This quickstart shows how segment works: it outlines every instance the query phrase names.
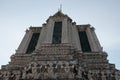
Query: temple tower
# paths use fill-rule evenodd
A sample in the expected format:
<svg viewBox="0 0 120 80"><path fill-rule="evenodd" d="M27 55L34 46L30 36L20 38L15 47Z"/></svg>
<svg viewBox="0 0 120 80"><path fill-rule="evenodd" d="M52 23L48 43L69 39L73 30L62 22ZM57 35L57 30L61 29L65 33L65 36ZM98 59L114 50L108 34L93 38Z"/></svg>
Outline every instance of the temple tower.
<svg viewBox="0 0 120 80"><path fill-rule="evenodd" d="M0 80L31 80L50 79L55 80L59 79L63 80L64 79L68 79L91 80L120 80L120 71L116 69L114 64L109 63L107 59L107 53L103 51L95 32L95 29L89 24L82 25L78 25L74 22L72 20L70 17L64 14L60 10L52 16L50 16L42 26L38 27L34 27L32 26L28 29L27 29L24 37L17 50L15 54L11 56L11 60L8 65L3 65L1 70L0 71Z"/></svg>

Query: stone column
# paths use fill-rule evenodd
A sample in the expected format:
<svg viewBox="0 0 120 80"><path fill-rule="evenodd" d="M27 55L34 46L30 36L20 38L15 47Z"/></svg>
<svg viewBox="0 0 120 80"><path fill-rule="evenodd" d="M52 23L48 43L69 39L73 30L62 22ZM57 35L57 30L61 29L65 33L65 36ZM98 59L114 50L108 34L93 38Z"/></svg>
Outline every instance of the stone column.
<svg viewBox="0 0 120 80"><path fill-rule="evenodd" d="M72 44L72 30L70 21L67 20L67 30L69 43Z"/></svg>
<svg viewBox="0 0 120 80"><path fill-rule="evenodd" d="M43 23L42 29L40 33L40 34L36 48L37 49L39 49L42 43L44 43L45 39L46 39L46 35L44 35L48 32L46 31L47 29L46 30L47 26L44 24Z"/></svg>
<svg viewBox="0 0 120 80"><path fill-rule="evenodd" d="M25 54L27 49L32 36L32 31L30 30L26 30L26 33L21 43L20 44L20 45L16 51L16 54Z"/></svg>
<svg viewBox="0 0 120 80"><path fill-rule="evenodd" d="M71 27L72 27L72 32L71 30L72 35L71 39L72 37L72 42L77 50L82 51L80 41L79 37L78 30L75 23L73 23Z"/></svg>
<svg viewBox="0 0 120 80"><path fill-rule="evenodd" d="M99 51L102 52L102 48L97 37L95 33L95 29L93 28L91 28L91 32L93 36L95 43L97 47L98 51L99 53Z"/></svg>
<svg viewBox="0 0 120 80"><path fill-rule="evenodd" d="M67 23L67 19L66 17L63 21L62 26L62 43L69 43L68 36L68 28Z"/></svg>
<svg viewBox="0 0 120 80"><path fill-rule="evenodd" d="M90 45L90 47L93 52L97 52L98 50L96 45L94 41L93 35L92 35L90 27L87 27L86 33L87 33L88 40Z"/></svg>
<svg viewBox="0 0 120 80"><path fill-rule="evenodd" d="M50 19L47 24L46 26L47 26L46 30L47 32L43 35L46 36L44 42L45 43L52 43L53 32L54 26L54 21L51 19Z"/></svg>

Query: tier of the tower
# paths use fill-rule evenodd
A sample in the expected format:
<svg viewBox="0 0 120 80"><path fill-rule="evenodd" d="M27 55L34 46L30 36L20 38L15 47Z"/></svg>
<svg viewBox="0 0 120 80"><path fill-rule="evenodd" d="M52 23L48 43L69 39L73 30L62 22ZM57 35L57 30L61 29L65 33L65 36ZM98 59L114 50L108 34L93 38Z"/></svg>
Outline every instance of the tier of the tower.
<svg viewBox="0 0 120 80"><path fill-rule="evenodd" d="M28 54L32 53L35 49L36 46L38 42L38 38L39 38L42 27L30 27L29 30L27 28L25 35L18 48L16 51L16 54Z"/></svg>
<svg viewBox="0 0 120 80"><path fill-rule="evenodd" d="M68 46L68 45L72 47L78 51L81 52L102 52L102 49L100 44L94 31L94 28L89 25L90 24L82 25L76 25L76 23L71 21L73 20L71 19L66 15L65 16L62 12L58 12L54 15L49 17L49 18L46 22L48 23L43 24L42 27L30 27L30 29L28 30L26 30L26 34L23 39L16 53L29 54L33 52L34 51L42 50L40 49L44 46L57 45L61 45Z"/></svg>
<svg viewBox="0 0 120 80"><path fill-rule="evenodd" d="M40 35L36 49L40 49L41 47L41 46L49 44L53 45L55 44L57 45L62 44L66 45L64 44L72 46L76 49L81 51L80 42L78 37L78 33L76 32L78 32L76 27L75 24L73 24L72 20L66 15L62 14L64 13L58 12L54 15L49 17L49 19L48 19L46 24L43 25L43 29L41 31L41 35Z"/></svg>

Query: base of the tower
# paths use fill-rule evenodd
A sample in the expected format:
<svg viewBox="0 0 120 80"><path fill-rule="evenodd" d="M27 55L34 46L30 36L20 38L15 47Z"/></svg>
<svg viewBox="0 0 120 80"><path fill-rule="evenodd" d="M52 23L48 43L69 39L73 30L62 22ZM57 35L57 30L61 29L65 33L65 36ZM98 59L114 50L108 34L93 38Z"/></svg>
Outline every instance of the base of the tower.
<svg viewBox="0 0 120 80"><path fill-rule="evenodd" d="M50 79L18 79L21 80L87 80L89 79L77 78L73 78L75 79L71 78L73 79L67 78L60 78L62 79L58 78L56 79L52 79L48 78Z"/></svg>

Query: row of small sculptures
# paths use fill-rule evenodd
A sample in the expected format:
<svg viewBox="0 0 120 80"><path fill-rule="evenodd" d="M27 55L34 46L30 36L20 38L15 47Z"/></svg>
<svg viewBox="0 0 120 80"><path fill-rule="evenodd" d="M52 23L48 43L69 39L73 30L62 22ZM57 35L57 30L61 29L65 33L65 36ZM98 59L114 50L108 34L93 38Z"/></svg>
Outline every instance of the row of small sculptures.
<svg viewBox="0 0 120 80"><path fill-rule="evenodd" d="M120 74L119 76L117 72L108 73L104 72L100 72L94 73L90 71L85 71L80 69L82 68L78 68L74 66L47 66L35 67L27 66L29 67L25 67L25 69L21 71L11 71L1 72L0 75L0 80L16 80L25 79L23 80L30 79L41 79L52 78L56 79L54 78L62 78L55 75L57 73L63 73L63 74L67 73L69 74L67 75L72 74L71 77L74 78L82 78L84 80L120 80ZM46 75L50 77L46 77L45 75L48 74Z"/></svg>

